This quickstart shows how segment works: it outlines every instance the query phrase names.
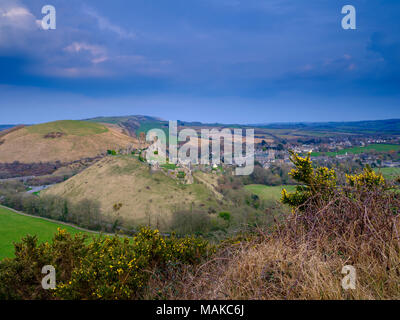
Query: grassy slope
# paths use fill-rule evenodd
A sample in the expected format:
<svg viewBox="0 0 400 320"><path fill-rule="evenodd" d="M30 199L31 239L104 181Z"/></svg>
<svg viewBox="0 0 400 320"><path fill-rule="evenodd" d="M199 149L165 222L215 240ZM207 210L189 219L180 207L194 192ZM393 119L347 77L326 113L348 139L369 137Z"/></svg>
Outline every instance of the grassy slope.
<svg viewBox="0 0 400 320"><path fill-rule="evenodd" d="M107 127L101 124L88 122L69 120L62 120L64 121L59 121L41 124L29 127L26 128L29 133L35 133L44 135L50 132L61 132L67 134L67 135L84 136L104 133L108 131Z"/></svg>
<svg viewBox="0 0 400 320"><path fill-rule="evenodd" d="M266 200L279 200L281 197L281 192L284 187L288 192L291 192L295 190L295 186L289 185L277 186L255 185L248 185L244 187L246 190L251 192L259 196L261 199Z"/></svg>
<svg viewBox="0 0 400 320"><path fill-rule="evenodd" d="M52 194L66 197L75 202L85 198L99 201L104 214L109 215L112 222L118 217L136 224L148 223L149 219L152 225L167 223L171 213L174 209L189 209L193 202L195 206L203 204L205 208L211 207L218 208L218 204L213 194L205 185L198 183L191 185L181 185L161 172L150 173L148 165L139 161L135 158L130 156L109 156L68 180L45 190L40 194ZM113 205L122 203L121 209L115 212Z"/></svg>
<svg viewBox="0 0 400 320"><path fill-rule="evenodd" d="M59 227L66 230L72 234L85 233L72 227L47 221L43 219L20 215L4 208L0 207L0 260L6 257L14 257L14 242L19 242L22 238L28 234L33 235L37 235L40 242L50 241Z"/></svg>
<svg viewBox="0 0 400 320"><path fill-rule="evenodd" d="M337 152L323 152L325 153L316 152L312 153L312 156L321 156L325 155L330 156L343 155L347 153L357 154L364 153L371 151L382 152L396 151L400 151L400 145L382 144L372 144L365 147L356 147L345 149L343 149Z"/></svg>
<svg viewBox="0 0 400 320"><path fill-rule="evenodd" d="M22 128L6 135L2 139L6 141L0 145L0 162L9 162L19 161L24 163L39 162L49 162L59 160L64 162L77 160L82 158L93 157L104 152L108 149L117 149L126 147L129 145L137 146L137 140L133 138L123 134L119 131L101 124L88 122L67 120L68 121L59 121ZM43 136L52 132L62 132L66 134L58 138L46 138Z"/></svg>

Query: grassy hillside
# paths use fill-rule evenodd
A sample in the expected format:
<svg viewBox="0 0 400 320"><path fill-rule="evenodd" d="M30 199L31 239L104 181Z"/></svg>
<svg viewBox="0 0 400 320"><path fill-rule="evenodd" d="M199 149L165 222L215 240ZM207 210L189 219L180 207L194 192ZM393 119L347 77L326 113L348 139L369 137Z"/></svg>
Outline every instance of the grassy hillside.
<svg viewBox="0 0 400 320"><path fill-rule="evenodd" d="M173 179L160 172L151 173L148 165L131 156L110 156L103 159L72 178L60 184L54 186L41 193L62 196L74 201L86 199L94 200L100 203L103 214L109 217L111 222L120 219L135 224L150 224L161 227L168 222L171 214L174 210L183 209L189 210L191 207L218 208L218 203L214 193L201 183L195 183L191 185L180 185Z"/></svg>
<svg viewBox="0 0 400 320"><path fill-rule="evenodd" d="M33 235L37 235L40 242L50 241L59 227L66 230L72 234L85 233L75 228L47 221L43 219L20 215L12 211L2 207L0 207L0 260L6 257L13 257L14 251L14 242L18 242L28 234Z"/></svg>
<svg viewBox="0 0 400 320"><path fill-rule="evenodd" d="M248 185L244 188L248 191L252 192L252 193L257 195L263 200L275 200L279 201L281 197L281 193L284 188L289 192L291 192L295 190L295 186L291 185L277 186L255 185Z"/></svg>
<svg viewBox="0 0 400 320"><path fill-rule="evenodd" d="M3 142L0 146L0 163L18 161L23 163L60 161L65 162L77 160L82 158L93 157L104 152L108 149L118 149L137 144L137 140L124 134L116 129L102 124L82 121L77 121L68 120L64 121L58 121L20 128L7 134L2 137Z"/></svg>
<svg viewBox="0 0 400 320"><path fill-rule="evenodd" d="M84 120L96 123L105 123L114 125L119 127L123 129L130 135L135 137L139 137L140 132L147 132L146 128L150 125L150 129L163 127L162 126L168 122L166 122L158 118L138 115L134 116L107 117L100 117L88 119Z"/></svg>

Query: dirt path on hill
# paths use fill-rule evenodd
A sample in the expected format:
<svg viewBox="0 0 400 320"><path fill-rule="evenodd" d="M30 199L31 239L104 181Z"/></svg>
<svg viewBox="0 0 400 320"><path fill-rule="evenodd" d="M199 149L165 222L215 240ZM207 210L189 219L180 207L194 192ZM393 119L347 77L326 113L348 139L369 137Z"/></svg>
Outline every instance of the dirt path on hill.
<svg viewBox="0 0 400 320"><path fill-rule="evenodd" d="M193 175L194 179L196 179L202 183L216 196L218 200L222 200L223 199L223 195L216 190L214 186L198 175Z"/></svg>

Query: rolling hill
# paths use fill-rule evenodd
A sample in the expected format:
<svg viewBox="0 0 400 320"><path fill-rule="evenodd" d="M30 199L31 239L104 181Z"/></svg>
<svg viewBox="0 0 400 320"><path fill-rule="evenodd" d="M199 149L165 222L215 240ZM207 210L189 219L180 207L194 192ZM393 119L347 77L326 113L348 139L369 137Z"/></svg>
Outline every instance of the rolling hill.
<svg viewBox="0 0 400 320"><path fill-rule="evenodd" d="M148 128L152 129L155 128L159 128L168 124L169 123L159 118L147 116L137 115L132 116L108 117L99 117L87 119L84 120L87 121L97 123L105 123L114 125L120 128L127 134L133 137L138 137L140 132L146 132Z"/></svg>
<svg viewBox="0 0 400 320"><path fill-rule="evenodd" d="M369 134L373 133L394 134L400 134L400 119L388 119L386 120L353 121L351 122L317 122L285 123L257 124L252 126L266 129L285 130L324 132L349 133L356 134Z"/></svg>
<svg viewBox="0 0 400 320"><path fill-rule="evenodd" d="M14 128L4 134L0 138L0 163L10 163L17 161L22 163L49 162L59 161L64 162L69 162L85 158L94 157L107 151L107 149L118 149L130 146L137 147L137 140L123 133L120 128L105 124L82 121L64 120L30 126Z"/></svg>
<svg viewBox="0 0 400 320"><path fill-rule="evenodd" d="M287 141L292 140L316 138L327 138L341 136L347 136L396 135L400 135L400 119L389 119L387 120L353 121L351 122L314 122L255 124L239 124L205 123L178 120L178 125L181 129L186 128L192 128L198 131L203 128L240 128L242 129L251 128L255 129L256 142L260 142L264 140L269 143L279 143L283 140ZM86 121L112 124L120 128L133 137L138 137L141 132L147 133L151 129L155 128L164 130L168 138L168 121L154 117L138 115L133 116L113 117L101 117L84 120Z"/></svg>
<svg viewBox="0 0 400 320"><path fill-rule="evenodd" d="M116 219L120 219L128 223L139 224L166 225L173 211L198 207L219 209L219 201L213 192L202 183L196 182L190 185L183 185L159 171L151 172L148 165L131 156L108 156L73 177L42 192L41 195L56 195L64 197L72 201L87 199L99 202L102 212L112 223Z"/></svg>

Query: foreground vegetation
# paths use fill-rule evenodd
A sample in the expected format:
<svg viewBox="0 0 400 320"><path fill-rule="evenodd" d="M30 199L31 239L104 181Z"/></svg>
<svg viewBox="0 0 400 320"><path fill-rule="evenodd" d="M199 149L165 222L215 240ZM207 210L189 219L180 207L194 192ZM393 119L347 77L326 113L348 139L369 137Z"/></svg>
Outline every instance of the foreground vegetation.
<svg viewBox="0 0 400 320"><path fill-rule="evenodd" d="M338 186L335 172L326 168L312 169L310 158L300 158L293 154L292 159L296 166L291 174L300 184L293 193L283 192L282 201L292 206L293 212L284 223L278 225L270 232L261 229L259 236L250 241L245 241L229 247L219 253L219 257L198 275L181 287L183 297L199 299L375 299L400 299L399 255L400 251L398 235L400 207L400 199L396 192L398 188L385 182L382 176L367 168L359 175L347 176L347 184ZM357 273L356 289L347 291L342 288L341 281L344 276L341 272L344 265L352 265Z"/></svg>
<svg viewBox="0 0 400 320"><path fill-rule="evenodd" d="M334 170L322 167L313 168L309 156L304 158L292 154L291 159L295 166L290 175L298 183L293 191L283 190L281 201L293 210L283 221L275 220L275 224L246 229L222 241L215 247L201 237L164 237L156 230L145 228L138 232L132 242L115 238L98 239L87 245L82 236L73 237L60 229L51 242L39 245L34 237L26 237L15 248L15 259L4 259L0 266L0 298L13 299L220 299L400 299L400 244L399 239L400 195L398 186L386 180L367 166L361 174L347 175L344 183L339 181ZM41 289L41 265L55 265L57 273L57 288L51 292ZM344 265L350 265L355 268L357 277L355 289L346 290L340 285L344 276L341 272ZM233 197L239 189L227 188L233 181L226 180L221 188L227 197ZM248 201L254 208L262 205L259 198L246 194L241 201ZM228 221L229 213L223 212L218 215L223 220Z"/></svg>
<svg viewBox="0 0 400 320"><path fill-rule="evenodd" d="M111 300L122 299L134 299L143 298L148 289L148 285L151 277L158 277L166 279L181 271L187 266L194 266L213 252L213 248L203 240L189 237L179 239L172 236L168 238L162 237L158 231L144 228L132 240L115 237L94 238L88 245L85 236L81 235L72 236L64 230L59 229L50 242L38 244L36 236L27 236L15 246L15 259L4 259L0 264L0 299L107 299ZM53 290L43 290L41 286L41 268L45 265L52 265L56 270L57 287ZM154 297L162 291L155 291Z"/></svg>

